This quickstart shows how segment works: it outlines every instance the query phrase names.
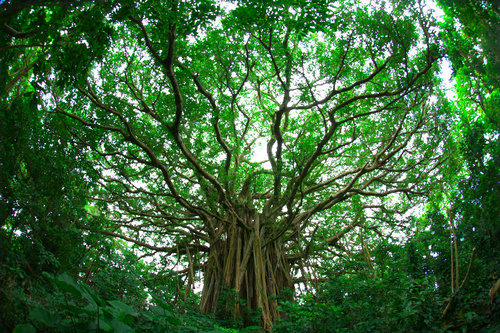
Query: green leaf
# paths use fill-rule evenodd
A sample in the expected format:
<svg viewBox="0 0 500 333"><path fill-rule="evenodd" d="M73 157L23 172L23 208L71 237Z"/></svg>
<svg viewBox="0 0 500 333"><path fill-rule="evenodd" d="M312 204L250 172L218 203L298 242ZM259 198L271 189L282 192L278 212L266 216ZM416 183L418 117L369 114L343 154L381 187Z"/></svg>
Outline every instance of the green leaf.
<svg viewBox="0 0 500 333"><path fill-rule="evenodd" d="M151 306L150 309L153 313L155 315L159 317L169 323L178 326L179 326L183 323L177 318L176 318L172 312L163 308L155 306Z"/></svg>
<svg viewBox="0 0 500 333"><path fill-rule="evenodd" d="M34 327L30 324L19 324L21 325L17 325L14 330L13 333L35 333L36 331L35 327Z"/></svg>
<svg viewBox="0 0 500 333"><path fill-rule="evenodd" d="M109 324L110 327L114 328L115 332L126 333L131 333L135 332L135 329L117 319L116 317L113 317L110 319L105 320L107 324Z"/></svg>
<svg viewBox="0 0 500 333"><path fill-rule="evenodd" d="M84 308L76 306L69 304L68 304L64 306L64 309L69 311L76 316L80 316L81 314L85 314L90 316L92 317L97 315L97 309L95 306L91 306L91 308L87 307Z"/></svg>
<svg viewBox="0 0 500 333"><path fill-rule="evenodd" d="M150 294L153 299L157 304L157 305L166 310L170 312L174 312L173 311L170 305L163 300L162 298L155 294L151 293Z"/></svg>
<svg viewBox="0 0 500 333"><path fill-rule="evenodd" d="M171 313L162 308L157 306L150 306L149 308L151 312L155 315L160 316L164 316L168 313Z"/></svg>
<svg viewBox="0 0 500 333"><path fill-rule="evenodd" d="M122 302L118 301L108 301L108 305L109 304L114 308L122 310L126 314L133 315L131 316L137 317L139 314L134 308Z"/></svg>
<svg viewBox="0 0 500 333"><path fill-rule="evenodd" d="M99 329L100 331L101 329L105 331L112 331L113 329L113 327L112 327L101 318L99 318L99 322L96 321L98 320L94 320L88 324L88 326L87 330L90 331L98 331L98 327ZM97 325L98 322L98 326Z"/></svg>
<svg viewBox="0 0 500 333"><path fill-rule="evenodd" d="M51 274L44 272L43 275L50 280L64 291L67 292L73 296L79 298L84 298L88 300L92 305L102 307L107 305L94 291L84 284L80 284L68 274L66 272L61 274L55 278Z"/></svg>
<svg viewBox="0 0 500 333"><path fill-rule="evenodd" d="M70 294L75 297L80 298L82 297L82 293L80 287L73 278L66 273L62 273L58 277L54 277L48 273L44 272L42 274L51 281L58 286L64 291Z"/></svg>
<svg viewBox="0 0 500 333"><path fill-rule="evenodd" d="M126 324L132 325L134 322L134 317L137 317L139 314L131 307L121 302L117 301L109 301L111 302L107 302L112 306L106 309L106 312L110 314L113 317Z"/></svg>
<svg viewBox="0 0 500 333"><path fill-rule="evenodd" d="M34 320L38 321L50 327L56 327L57 323L61 322L61 317L57 313L51 312L44 308L38 306L30 310L30 317Z"/></svg>
<svg viewBox="0 0 500 333"><path fill-rule="evenodd" d="M81 285L79 284L80 289L82 290L82 294L91 304L95 304L101 307L107 306L106 305L105 301L100 298L91 288L86 285L82 284Z"/></svg>

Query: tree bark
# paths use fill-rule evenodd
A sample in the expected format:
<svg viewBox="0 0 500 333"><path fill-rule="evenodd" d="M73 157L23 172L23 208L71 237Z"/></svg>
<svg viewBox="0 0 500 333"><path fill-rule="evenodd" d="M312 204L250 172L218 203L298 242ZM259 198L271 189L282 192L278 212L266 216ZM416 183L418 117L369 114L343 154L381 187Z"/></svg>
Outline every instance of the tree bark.
<svg viewBox="0 0 500 333"><path fill-rule="evenodd" d="M208 262L204 274L204 284L200 306L202 311L215 314L225 318L242 318L245 325L257 324L251 318L252 313L259 310L263 329L270 329L273 323L278 316L277 303L275 299L269 300L270 296L277 296L283 289L293 287L293 281L290 274L290 267L279 239L262 248L266 241L266 226L262 224L259 214L246 210L244 218L248 224L252 226L250 232L236 225L236 221L226 223L228 227L222 235L211 242Z"/></svg>

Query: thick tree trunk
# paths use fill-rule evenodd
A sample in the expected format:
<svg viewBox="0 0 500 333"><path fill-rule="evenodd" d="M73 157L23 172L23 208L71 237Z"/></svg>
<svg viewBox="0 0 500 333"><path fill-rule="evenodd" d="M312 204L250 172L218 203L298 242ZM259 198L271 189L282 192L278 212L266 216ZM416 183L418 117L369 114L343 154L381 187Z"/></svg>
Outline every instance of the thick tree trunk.
<svg viewBox="0 0 500 333"><path fill-rule="evenodd" d="M267 245L263 248L266 242L266 227L261 225L258 214L254 215L247 212L245 219L251 227L249 231L237 226L235 222L229 224L226 232L221 237L210 244L210 252L204 276L204 285L201 302L201 310L207 313L216 313L244 318L245 323L249 324L248 312L244 309L261 310L261 323L264 328L271 328L272 324L278 315L276 300L269 300L269 296L276 296L285 288L294 286L290 274L290 268L285 256L285 251L278 240ZM235 300L231 302L220 302L221 294L224 289L233 291L234 295L245 302Z"/></svg>

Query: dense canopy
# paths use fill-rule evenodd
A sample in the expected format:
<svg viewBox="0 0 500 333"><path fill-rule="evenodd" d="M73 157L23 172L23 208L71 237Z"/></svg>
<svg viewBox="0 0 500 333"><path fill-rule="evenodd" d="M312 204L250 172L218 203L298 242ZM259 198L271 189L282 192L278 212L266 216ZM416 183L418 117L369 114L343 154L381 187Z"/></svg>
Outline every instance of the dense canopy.
<svg viewBox="0 0 500 333"><path fill-rule="evenodd" d="M442 15L423 1L175 1L74 1L6 1L0 5L2 101L0 249L3 253L2 286L14 291L0 294L2 311L16 316L1 318L6 328L29 332L33 329L131 331L155 330L200 331L240 328L290 332L403 331L474 329L492 332L499 328L498 272L500 179L499 120L499 64L498 39L489 39L500 31L500 7L492 1L464 2L442 1ZM61 308L60 290L73 298L74 308ZM443 74L448 63L453 67L452 79ZM445 84L454 78L455 88Z"/></svg>

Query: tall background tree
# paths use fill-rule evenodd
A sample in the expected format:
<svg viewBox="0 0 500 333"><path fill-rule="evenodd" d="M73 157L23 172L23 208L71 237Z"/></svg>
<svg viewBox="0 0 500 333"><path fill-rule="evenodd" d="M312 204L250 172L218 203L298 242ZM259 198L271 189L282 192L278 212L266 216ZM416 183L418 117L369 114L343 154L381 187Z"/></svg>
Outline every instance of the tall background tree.
<svg viewBox="0 0 500 333"><path fill-rule="evenodd" d="M34 2L6 1L0 6L1 34L0 85L1 89L0 114L0 322L0 331L12 331L16 325L25 321L34 304L41 302L47 307L53 289L42 277L42 272L56 274L66 271L75 277L84 276L87 283L98 283L100 289L110 292L118 282L128 293L127 298L132 299L143 291L133 292L137 282L129 283L135 271L129 268L127 274L120 274L112 269L126 262L115 250L115 245L98 234L82 230L78 225L83 224L96 230L101 230L104 217L96 217L88 214L89 194L97 174L82 150L83 146L76 144L69 129L74 126L63 117L46 112L41 105L44 91L42 78L54 69L46 64L48 58L60 55L65 45L69 45L75 35L80 35L86 28L73 26L73 33L64 41L57 37L62 30L71 29L73 20L93 10L105 15L105 8L82 7L82 2L53 2L45 6ZM106 262L107 277L117 279L112 283L100 283L104 274L96 269L102 262ZM128 249L121 247L121 253L128 254ZM80 10L76 15L75 8Z"/></svg>
<svg viewBox="0 0 500 333"><path fill-rule="evenodd" d="M462 171L458 173L449 196L449 224L457 231L454 240L455 272L455 279L451 281L450 304L442 315L450 321L465 322L462 313L472 313L476 316L478 326L482 323L491 323L492 330L498 329L498 325L493 318L497 317L500 310L497 294L500 287L499 264L498 260L500 240L499 217L500 185L500 4L496 1L442 1L438 1L445 14L443 22L443 37L451 64L455 81L455 91L454 108L457 115L457 129L453 138L460 152ZM461 281L467 275L470 281L464 287L460 286ZM470 262L473 268L469 275L466 269ZM474 256L470 258L472 251Z"/></svg>

